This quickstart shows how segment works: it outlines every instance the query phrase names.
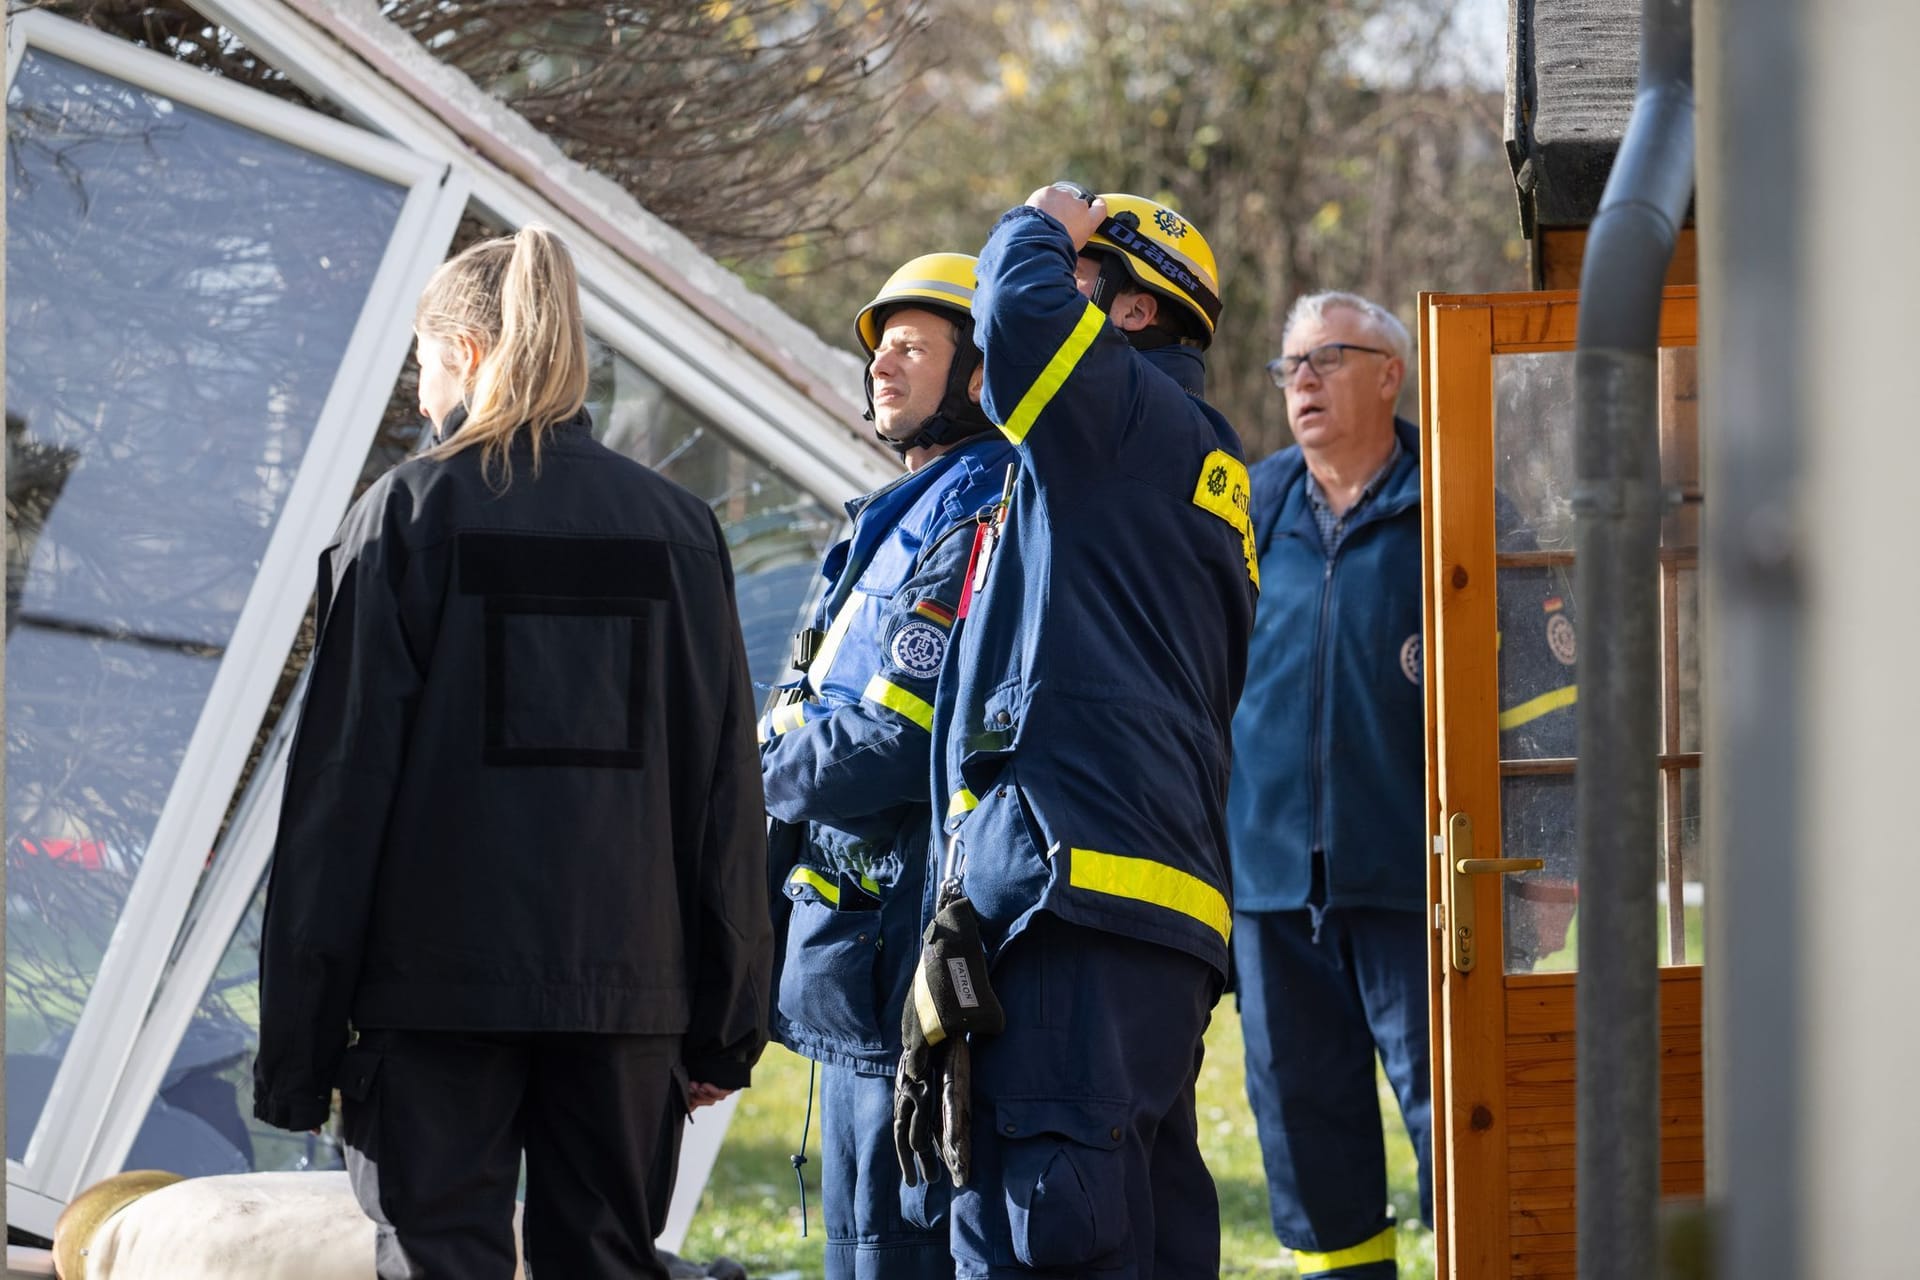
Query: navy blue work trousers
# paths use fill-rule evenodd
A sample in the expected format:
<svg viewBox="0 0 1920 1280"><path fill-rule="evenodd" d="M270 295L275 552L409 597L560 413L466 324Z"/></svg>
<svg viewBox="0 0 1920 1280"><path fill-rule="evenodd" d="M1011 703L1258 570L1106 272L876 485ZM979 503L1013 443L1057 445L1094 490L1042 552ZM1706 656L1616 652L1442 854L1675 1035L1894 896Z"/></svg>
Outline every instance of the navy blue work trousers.
<svg viewBox="0 0 1920 1280"><path fill-rule="evenodd" d="M904 1185L892 1135L893 1075L862 1075L846 1067L823 1064L821 1082L822 1210L827 1236L825 1267L827 1280L950 1280L954 1275L947 1215L951 1186L947 1182L910 1188Z"/></svg>
<svg viewBox="0 0 1920 1280"><path fill-rule="evenodd" d="M670 1203L687 1098L678 1037L547 1032L503 1033L367 1030L347 1053L340 1079L349 1174L357 1201L376 1226L375 1265L380 1280L511 1280L515 1270L514 1205L524 1152L527 1180L523 1230L527 1276L571 1280L666 1280L668 1270L655 1252L654 1237Z"/></svg>
<svg viewBox="0 0 1920 1280"><path fill-rule="evenodd" d="M1003 1034L973 1039L973 1179L953 1194L953 1254L961 1280L1007 1277L1099 1277L1114 1280L1215 1280L1219 1271L1219 1209L1214 1184L1199 1152L1194 1088L1203 1053L1202 1038L1222 984L1211 965L1184 952L1041 915L998 956L991 979L1008 1018Z"/></svg>
<svg viewBox="0 0 1920 1280"><path fill-rule="evenodd" d="M1235 914L1232 940L1245 1047L1246 1085L1262 1146L1274 1229L1280 1241L1297 1252L1335 1256L1354 1251L1393 1229L1375 1063L1376 1053L1397 1096L1418 1160L1422 1220L1431 1221L1431 1119L1426 920L1418 911L1362 909L1298 910ZM1301 1271L1304 1276L1372 1280L1397 1274L1389 1258Z"/></svg>

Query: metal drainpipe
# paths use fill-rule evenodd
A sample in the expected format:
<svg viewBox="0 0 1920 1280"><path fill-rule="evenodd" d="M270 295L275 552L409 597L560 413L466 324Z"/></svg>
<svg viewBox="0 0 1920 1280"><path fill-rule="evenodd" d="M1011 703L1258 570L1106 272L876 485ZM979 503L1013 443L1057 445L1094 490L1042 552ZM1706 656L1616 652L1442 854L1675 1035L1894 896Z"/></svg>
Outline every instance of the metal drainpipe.
<svg viewBox="0 0 1920 1280"><path fill-rule="evenodd" d="M1577 992L1577 1261L1582 1280L1642 1280L1655 1275L1659 1174L1659 1052L1656 894L1660 737L1658 543L1665 502L1659 469L1657 343L1662 286L1693 187L1694 133L1691 0L1644 0L1637 101L1589 235L1582 274L1576 371L1576 592L1582 623L1576 788L1580 890Z"/></svg>

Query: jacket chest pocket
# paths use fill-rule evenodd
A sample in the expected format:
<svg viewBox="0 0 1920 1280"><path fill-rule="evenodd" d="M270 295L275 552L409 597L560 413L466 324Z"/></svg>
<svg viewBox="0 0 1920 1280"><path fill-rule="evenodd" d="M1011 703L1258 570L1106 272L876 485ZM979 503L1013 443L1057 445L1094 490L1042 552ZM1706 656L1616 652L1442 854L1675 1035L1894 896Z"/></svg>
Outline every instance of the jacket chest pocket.
<svg viewBox="0 0 1920 1280"><path fill-rule="evenodd" d="M808 671L808 682L817 694L826 694L830 687L843 697L856 700L862 696L867 682L885 658L888 637L883 631L885 617L897 607L908 607L912 600L895 601L913 577L919 544L892 537L879 547L827 625L826 635Z"/></svg>
<svg viewBox="0 0 1920 1280"><path fill-rule="evenodd" d="M485 602L485 731L483 758L488 765L641 768L646 762L645 739L649 720L660 720L663 602L649 599L518 596L488 596Z"/></svg>

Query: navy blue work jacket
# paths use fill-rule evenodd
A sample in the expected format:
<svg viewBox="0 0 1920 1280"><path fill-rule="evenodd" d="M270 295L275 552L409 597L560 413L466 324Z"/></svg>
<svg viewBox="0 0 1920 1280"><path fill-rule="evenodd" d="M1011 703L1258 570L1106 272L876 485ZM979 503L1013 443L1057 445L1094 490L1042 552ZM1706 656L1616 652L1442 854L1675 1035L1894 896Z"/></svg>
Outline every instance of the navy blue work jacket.
<svg viewBox="0 0 1920 1280"><path fill-rule="evenodd" d="M936 711L935 797L964 862L964 883L995 953L1038 911L1191 952L1225 971L1231 915L1225 812L1232 708L1239 697L1258 588L1240 440L1224 418L1200 399L1204 365L1200 352L1176 345L1141 354L1076 290L1074 245L1057 220L1024 206L1002 217L980 257L973 309L985 366L984 406L1019 451L1020 467L1006 523L961 630Z"/></svg>
<svg viewBox="0 0 1920 1280"><path fill-rule="evenodd" d="M1396 420L1403 455L1377 493L1355 517L1335 555L1328 558L1307 495L1305 461L1296 445L1253 466L1253 519L1265 592L1252 646L1246 691L1234 719L1236 765L1229 806L1237 910L1294 910L1311 904L1314 850L1324 858L1321 906L1424 909L1427 901L1419 435L1413 423ZM1572 597L1567 566L1498 569L1499 738L1503 759L1572 757L1577 695ZM1571 778L1507 779L1502 790L1507 853L1546 856L1552 876L1571 853ZM1496 546L1502 553L1538 551L1540 543L1505 494L1495 493Z"/></svg>
<svg viewBox="0 0 1920 1280"><path fill-rule="evenodd" d="M864 1072L892 1072L898 1059L901 1010L910 982L922 912L931 898L926 867L932 818L927 792L935 686L944 663L979 513L999 500L1014 449L995 435L952 449L884 488L848 504L854 532L829 550L822 567L828 585L813 622L826 635L805 676L805 699L778 707L762 719L761 777L772 816L777 947L773 1025L774 1036L798 1052Z"/></svg>
<svg viewBox="0 0 1920 1280"><path fill-rule="evenodd" d="M1314 849L1324 851L1325 905L1423 909L1425 898L1424 748L1419 437L1412 423L1395 420L1403 454L1372 499L1356 514L1334 556L1327 556L1307 492L1307 467L1297 444L1252 467L1254 528L1264 591L1250 656L1247 686L1234 720L1236 763L1229 805L1237 909L1253 912L1308 906Z"/></svg>

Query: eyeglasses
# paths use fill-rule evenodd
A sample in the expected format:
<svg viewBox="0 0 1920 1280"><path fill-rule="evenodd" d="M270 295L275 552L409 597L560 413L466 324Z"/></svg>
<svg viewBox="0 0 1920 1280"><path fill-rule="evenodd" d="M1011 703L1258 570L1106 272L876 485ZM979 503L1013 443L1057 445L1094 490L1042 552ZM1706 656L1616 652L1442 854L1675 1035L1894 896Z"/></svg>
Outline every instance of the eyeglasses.
<svg viewBox="0 0 1920 1280"><path fill-rule="evenodd" d="M1309 365L1316 374L1325 377L1341 367L1344 353L1349 350L1388 356L1394 354L1385 350L1350 343L1334 342L1313 348L1302 355L1283 355L1268 362L1265 367L1276 386L1284 390L1291 384L1299 368L1304 364Z"/></svg>

